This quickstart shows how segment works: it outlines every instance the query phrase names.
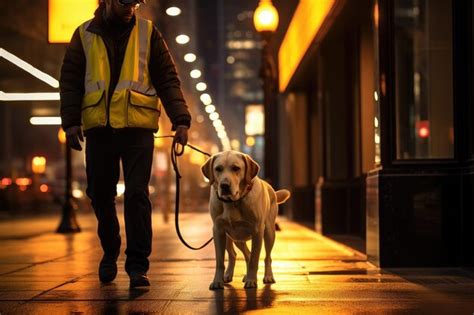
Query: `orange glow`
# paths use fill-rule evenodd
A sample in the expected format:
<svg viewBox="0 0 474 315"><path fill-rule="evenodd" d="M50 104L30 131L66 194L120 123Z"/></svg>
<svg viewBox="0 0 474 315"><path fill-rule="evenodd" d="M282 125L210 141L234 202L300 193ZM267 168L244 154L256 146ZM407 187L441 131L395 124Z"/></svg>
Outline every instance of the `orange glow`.
<svg viewBox="0 0 474 315"><path fill-rule="evenodd" d="M256 141L254 137L250 136L246 138L246 145L250 147L253 147L254 146Z"/></svg>
<svg viewBox="0 0 474 315"><path fill-rule="evenodd" d="M49 0L48 11L49 16L48 17L49 21L48 28L48 39L49 43L69 43L73 33L80 24L92 18L94 12L98 5L98 0Z"/></svg>
<svg viewBox="0 0 474 315"><path fill-rule="evenodd" d="M39 188L42 193L45 193L49 191L49 188L47 184L41 184Z"/></svg>
<svg viewBox="0 0 474 315"><path fill-rule="evenodd" d="M46 168L46 158L42 156L35 156L32 160L32 169L33 173L38 174L42 174L45 172Z"/></svg>
<svg viewBox="0 0 474 315"><path fill-rule="evenodd" d="M61 144L65 144L66 142L66 135L63 129L61 127L58 132L58 139Z"/></svg>
<svg viewBox="0 0 474 315"><path fill-rule="evenodd" d="M2 178L1 183L2 186L8 186L12 184L12 179L10 178Z"/></svg>
<svg viewBox="0 0 474 315"><path fill-rule="evenodd" d="M429 129L425 127L423 127L419 129L419 136L422 138L427 138L429 135Z"/></svg>
<svg viewBox="0 0 474 315"><path fill-rule="evenodd" d="M279 20L278 12L270 0L261 0L257 8L254 13L254 25L257 31L260 32L266 31L275 32L278 26Z"/></svg>
<svg viewBox="0 0 474 315"><path fill-rule="evenodd" d="M21 186L28 186L32 184L32 180L29 178L18 178L15 180L15 184L21 188Z"/></svg>
<svg viewBox="0 0 474 315"><path fill-rule="evenodd" d="M416 128L418 132L418 136L421 138L428 138L430 134L429 123L429 121L427 120L423 120L421 121L417 121L416 124Z"/></svg>
<svg viewBox="0 0 474 315"><path fill-rule="evenodd" d="M378 3L375 3L373 13L374 23L377 28L379 24L379 10Z"/></svg>
<svg viewBox="0 0 474 315"><path fill-rule="evenodd" d="M291 78L294 74L303 57L315 38L334 5L336 0L301 0L297 8L291 21L279 51L279 65L280 77L279 86L280 92L284 92L288 85Z"/></svg>

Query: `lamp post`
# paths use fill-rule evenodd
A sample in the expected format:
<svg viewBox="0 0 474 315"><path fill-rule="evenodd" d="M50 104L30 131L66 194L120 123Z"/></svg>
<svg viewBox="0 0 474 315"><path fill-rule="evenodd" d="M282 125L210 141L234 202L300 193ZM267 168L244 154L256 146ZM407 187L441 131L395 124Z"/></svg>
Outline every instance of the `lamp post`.
<svg viewBox="0 0 474 315"><path fill-rule="evenodd" d="M277 184L278 180L277 163L275 163L274 158L279 153L276 151L277 145L277 129L276 131L277 117L276 99L277 91L277 70L276 65L271 47L271 39L278 26L279 19L277 11L270 0L260 0L259 4L254 13L254 25L257 31L261 34L263 41L262 55L260 73L260 77L263 81L265 124L265 132L264 161L265 177L273 184Z"/></svg>
<svg viewBox="0 0 474 315"><path fill-rule="evenodd" d="M73 201L72 190L72 162L71 149L67 143L67 141L63 131L61 129L58 134L58 138L61 144L65 147L66 167L66 177L65 194L65 198L64 203L62 209L62 216L60 224L55 232L59 233L75 233L81 231L76 219L75 211L77 207Z"/></svg>

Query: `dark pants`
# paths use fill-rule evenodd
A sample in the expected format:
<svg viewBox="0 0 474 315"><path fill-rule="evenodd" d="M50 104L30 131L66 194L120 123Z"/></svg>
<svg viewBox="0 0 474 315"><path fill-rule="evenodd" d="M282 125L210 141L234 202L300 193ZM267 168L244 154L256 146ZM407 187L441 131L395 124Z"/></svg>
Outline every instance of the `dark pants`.
<svg viewBox="0 0 474 315"><path fill-rule="evenodd" d="M120 252L120 245L121 241L115 205L116 187L120 174L120 159L122 163L125 185L124 211L127 242L125 270L129 273L134 270L147 272L149 265L148 257L151 252L152 235L151 216L152 207L149 198L148 184L150 179L154 145L153 132L146 130L134 129L114 130L103 128L87 135L86 142L86 166L88 186L87 194L91 200L98 222L98 234L105 255L110 258L117 258Z"/></svg>

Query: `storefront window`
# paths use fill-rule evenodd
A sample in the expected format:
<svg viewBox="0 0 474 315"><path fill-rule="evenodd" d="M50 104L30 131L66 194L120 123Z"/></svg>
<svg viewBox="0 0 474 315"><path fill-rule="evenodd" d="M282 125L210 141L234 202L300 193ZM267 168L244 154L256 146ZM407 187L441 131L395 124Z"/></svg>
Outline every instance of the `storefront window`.
<svg viewBox="0 0 474 315"><path fill-rule="evenodd" d="M397 159L427 159L452 158L454 138L453 126L452 47L452 1L444 0L399 0L394 2L395 50L395 85L397 152Z"/></svg>

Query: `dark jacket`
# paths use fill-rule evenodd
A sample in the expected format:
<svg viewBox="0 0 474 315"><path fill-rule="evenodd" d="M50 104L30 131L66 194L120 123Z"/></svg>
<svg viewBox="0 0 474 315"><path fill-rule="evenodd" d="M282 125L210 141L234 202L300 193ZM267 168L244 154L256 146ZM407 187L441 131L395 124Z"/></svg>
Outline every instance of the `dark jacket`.
<svg viewBox="0 0 474 315"><path fill-rule="evenodd" d="M173 125L173 130L179 125L190 126L191 118L180 87L180 83L174 63L167 46L157 28L153 27L151 42L149 69L151 80ZM81 106L84 93L84 86L86 63L85 55L79 33L77 28L66 51L61 71L60 86L62 127L65 131L68 127L81 125ZM119 78L122 65L130 33L136 22L135 17L126 25L104 19L105 4L101 4L95 13L94 17L87 30L93 33L100 35L104 42L107 52L110 65L110 84L108 92L110 100Z"/></svg>

